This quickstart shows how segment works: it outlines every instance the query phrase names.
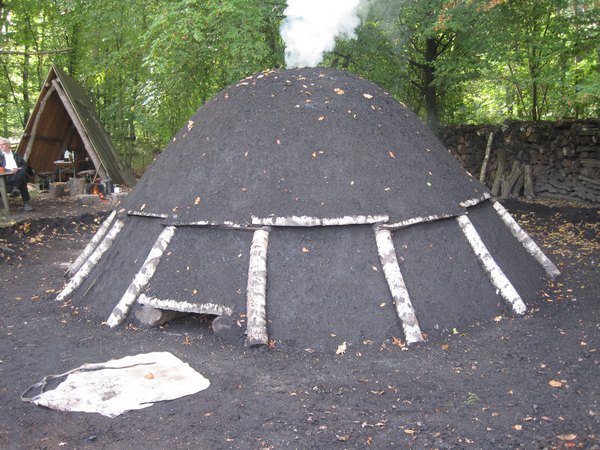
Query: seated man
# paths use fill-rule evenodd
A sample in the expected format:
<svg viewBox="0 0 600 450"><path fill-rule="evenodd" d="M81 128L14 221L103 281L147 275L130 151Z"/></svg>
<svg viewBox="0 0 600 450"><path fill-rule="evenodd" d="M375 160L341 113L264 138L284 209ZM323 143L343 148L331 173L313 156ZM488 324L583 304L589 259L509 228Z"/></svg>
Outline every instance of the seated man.
<svg viewBox="0 0 600 450"><path fill-rule="evenodd" d="M14 192L19 192L23 200L23 207L26 212L33 210L29 203L30 197L27 187L28 176L33 174L33 170L29 167L21 156L11 151L10 141L5 138L0 138L0 172L10 171L11 175L7 176L5 180L7 187L13 188Z"/></svg>

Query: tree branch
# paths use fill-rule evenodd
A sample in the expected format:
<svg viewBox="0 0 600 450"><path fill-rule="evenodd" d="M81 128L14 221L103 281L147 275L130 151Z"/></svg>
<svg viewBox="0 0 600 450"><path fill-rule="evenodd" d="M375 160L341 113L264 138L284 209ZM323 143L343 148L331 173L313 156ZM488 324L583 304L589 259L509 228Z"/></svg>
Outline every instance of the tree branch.
<svg viewBox="0 0 600 450"><path fill-rule="evenodd" d="M36 51L32 52L20 51L14 51L0 50L0 55L12 55L33 56L44 55L64 53L68 53L72 51L72 48L65 49L54 50L42 51Z"/></svg>

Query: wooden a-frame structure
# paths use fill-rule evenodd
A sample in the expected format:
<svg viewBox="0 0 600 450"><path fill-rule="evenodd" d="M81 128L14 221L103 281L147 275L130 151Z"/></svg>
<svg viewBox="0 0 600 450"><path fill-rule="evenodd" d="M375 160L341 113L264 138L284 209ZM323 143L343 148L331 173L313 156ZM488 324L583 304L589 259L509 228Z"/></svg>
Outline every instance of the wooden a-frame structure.
<svg viewBox="0 0 600 450"><path fill-rule="evenodd" d="M66 148L73 152L78 169L94 169L99 179L110 179L115 183L133 187L136 181L134 176L125 166L117 154L109 137L97 116L90 100L79 84L62 70L53 65L50 70L32 114L28 121L17 150L38 173L49 173L55 170L54 161L62 159Z"/></svg>

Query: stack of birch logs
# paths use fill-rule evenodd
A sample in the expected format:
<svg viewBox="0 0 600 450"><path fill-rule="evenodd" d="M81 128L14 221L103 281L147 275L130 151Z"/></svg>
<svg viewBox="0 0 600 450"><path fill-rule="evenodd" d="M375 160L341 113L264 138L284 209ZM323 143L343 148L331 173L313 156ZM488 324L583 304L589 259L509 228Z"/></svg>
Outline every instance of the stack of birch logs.
<svg viewBox="0 0 600 450"><path fill-rule="evenodd" d="M448 148L471 174L485 183L492 191L494 195L502 197L521 196L531 197L537 196L589 202L595 204L600 204L600 119L588 119L586 120L564 120L553 122L507 122L501 125L475 126L448 126L440 131L440 138Z"/></svg>

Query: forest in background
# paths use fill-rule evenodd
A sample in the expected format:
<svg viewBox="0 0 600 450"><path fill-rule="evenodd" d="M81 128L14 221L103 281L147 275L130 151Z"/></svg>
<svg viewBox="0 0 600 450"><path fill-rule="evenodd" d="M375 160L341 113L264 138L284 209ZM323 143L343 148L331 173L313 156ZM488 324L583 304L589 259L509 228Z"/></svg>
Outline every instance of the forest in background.
<svg viewBox="0 0 600 450"><path fill-rule="evenodd" d="M161 150L188 118L218 91L244 77L263 70L285 67L285 46L279 31L285 16L286 0L174 0L153 3L145 0L0 0L0 134L19 140L52 64L56 64L80 82L91 98L115 146L128 163L139 164ZM600 117L600 62L599 9L597 0L364 0L361 6L361 20L354 39L337 40L334 50L325 54L321 65L350 71L378 84L421 116L434 130L445 124L479 123L499 123L506 120L551 120L559 118Z"/></svg>

